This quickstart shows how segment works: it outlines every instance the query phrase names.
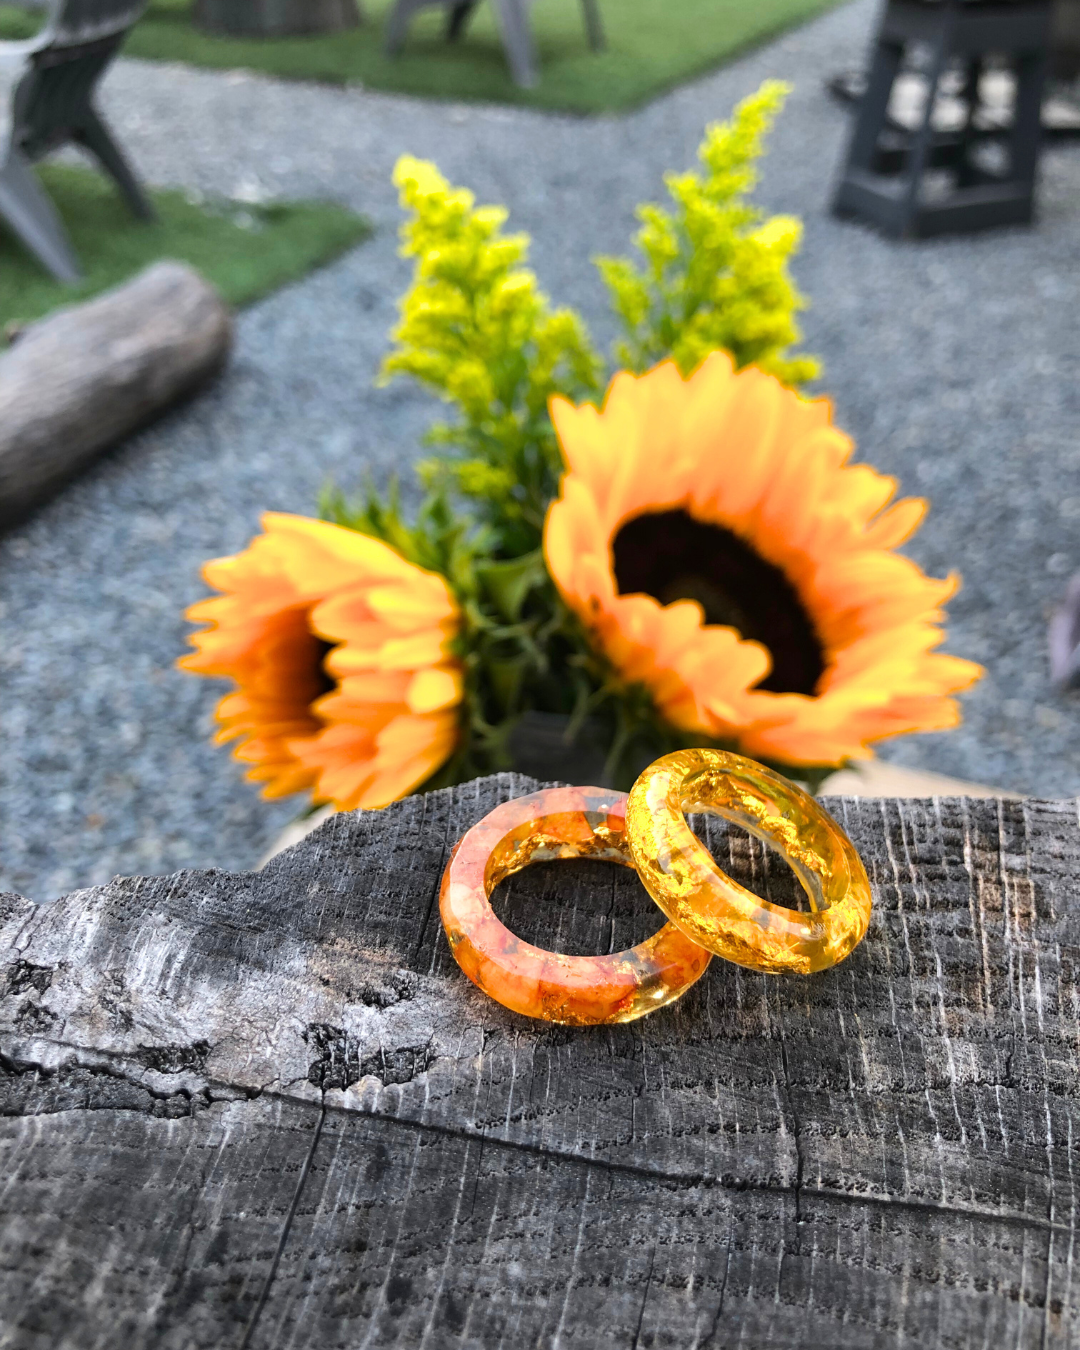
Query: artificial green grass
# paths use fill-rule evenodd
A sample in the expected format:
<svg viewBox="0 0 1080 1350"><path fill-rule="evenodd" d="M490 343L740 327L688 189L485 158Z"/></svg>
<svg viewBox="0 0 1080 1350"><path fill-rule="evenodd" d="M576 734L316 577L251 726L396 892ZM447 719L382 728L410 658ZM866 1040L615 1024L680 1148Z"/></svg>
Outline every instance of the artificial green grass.
<svg viewBox="0 0 1080 1350"><path fill-rule="evenodd" d="M510 79L491 3L479 5L463 38L451 45L444 40L445 13L440 7L424 11L414 19L402 56L392 60L383 54L384 24L393 0L361 0L366 22L359 29L327 36L280 39L238 39L211 37L197 32L189 20L190 0L154 0L127 40L124 52L131 56L221 68L247 67L276 77L348 84L444 99L498 101L587 114L631 107L695 75L718 66L742 50L828 8L836 0L599 0L607 41L607 50L594 54L587 44L580 0L536 0L531 12L541 66L541 83L533 90L519 90Z"/></svg>
<svg viewBox="0 0 1080 1350"><path fill-rule="evenodd" d="M234 202L204 203L179 191L152 191L150 195L160 218L153 224L134 219L111 182L93 170L62 164L45 164L39 173L67 228L85 276L82 282L69 286L55 281L6 229L0 232L0 326L32 320L63 304L84 299L122 281L158 258L186 260L212 282L230 305L244 305L297 278L369 236L371 227L363 218L336 204L307 202L249 206Z"/></svg>

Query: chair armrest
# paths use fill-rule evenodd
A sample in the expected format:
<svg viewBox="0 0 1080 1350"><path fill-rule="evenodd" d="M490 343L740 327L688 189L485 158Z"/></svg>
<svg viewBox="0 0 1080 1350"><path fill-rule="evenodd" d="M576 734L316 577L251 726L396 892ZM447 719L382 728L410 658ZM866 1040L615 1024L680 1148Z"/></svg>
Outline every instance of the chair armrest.
<svg viewBox="0 0 1080 1350"><path fill-rule="evenodd" d="M42 29L31 38L20 40L0 40L0 63L10 63L21 60L49 46L54 39L59 19L65 0L50 0L46 8L46 17Z"/></svg>
<svg viewBox="0 0 1080 1350"><path fill-rule="evenodd" d="M33 38L24 40L0 40L0 64L12 64L20 61L49 45L52 40L52 34L44 31Z"/></svg>

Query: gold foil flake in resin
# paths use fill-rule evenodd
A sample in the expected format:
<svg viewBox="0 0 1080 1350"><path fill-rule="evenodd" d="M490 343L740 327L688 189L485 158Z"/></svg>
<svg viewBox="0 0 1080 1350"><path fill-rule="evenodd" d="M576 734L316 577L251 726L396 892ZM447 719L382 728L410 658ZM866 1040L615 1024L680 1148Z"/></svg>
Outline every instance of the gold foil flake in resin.
<svg viewBox="0 0 1080 1350"><path fill-rule="evenodd" d="M767 973L813 973L844 960L865 935L871 913L871 891L865 868L848 836L817 802L795 784L752 760L718 750L692 749L666 755L643 772L632 788L626 810L627 836L633 860L643 884L668 918L696 943L732 962ZM686 822L686 813L709 812L734 822L774 847L789 864L809 897L810 912L789 909L766 901L738 884L719 867Z"/></svg>

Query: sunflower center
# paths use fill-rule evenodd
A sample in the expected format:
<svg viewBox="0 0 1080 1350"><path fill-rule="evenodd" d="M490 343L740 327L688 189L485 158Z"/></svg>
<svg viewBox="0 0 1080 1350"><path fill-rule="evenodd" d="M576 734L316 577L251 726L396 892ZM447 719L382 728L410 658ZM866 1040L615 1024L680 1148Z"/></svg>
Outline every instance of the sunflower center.
<svg viewBox="0 0 1080 1350"><path fill-rule="evenodd" d="M772 655L773 669L756 687L769 692L813 695L825 668L824 651L812 621L796 591L781 569L762 558L733 532L721 526L696 520L682 509L641 515L623 524L612 542L616 583L620 594L646 593L665 605L689 598L701 604L707 624L734 627L744 639L761 642Z"/></svg>
<svg viewBox="0 0 1080 1350"><path fill-rule="evenodd" d="M336 680L329 674L324 665L325 659L330 652L334 650L335 644L318 637L314 637L316 652L316 669L314 673L318 687L318 691L312 701L333 691L337 686Z"/></svg>

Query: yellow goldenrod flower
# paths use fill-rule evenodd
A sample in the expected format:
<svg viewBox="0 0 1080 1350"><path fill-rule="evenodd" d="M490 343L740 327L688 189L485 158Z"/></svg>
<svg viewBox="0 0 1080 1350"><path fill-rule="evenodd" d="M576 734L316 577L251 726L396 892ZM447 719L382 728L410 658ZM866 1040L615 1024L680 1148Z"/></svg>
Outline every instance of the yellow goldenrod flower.
<svg viewBox="0 0 1080 1350"><path fill-rule="evenodd" d="M768 81L739 103L728 121L709 125L697 154L702 169L664 176L673 209L646 203L636 211L642 226L634 239L643 257L643 267L626 258L606 257L597 260L624 332L614 351L621 366L639 373L668 357L688 376L712 350L724 349L733 356L737 367L755 365L795 387L821 373L817 359L788 350L801 339L794 315L806 305L788 271L789 260L798 250L803 233L799 218L767 215L750 200L766 136L791 87L777 81Z"/></svg>
<svg viewBox="0 0 1080 1350"><path fill-rule="evenodd" d="M253 765L247 777L265 784L264 796L278 797L310 787L317 801L330 801L339 809L383 806L419 786L449 758L458 740L458 709L462 696L462 666L450 650L460 625L460 610L445 580L408 562L386 543L337 525L294 515L269 513L262 518L264 531L241 554L207 563L202 574L222 595L192 605L186 615L209 626L191 637L197 651L179 660L180 667L204 675L230 677L239 687L217 706L218 742L237 740L236 757Z"/></svg>
<svg viewBox="0 0 1080 1350"><path fill-rule="evenodd" d="M868 742L903 732L946 728L960 721L954 694L979 678L980 666L933 651L943 638L941 607L959 585L956 577L935 581L893 549L916 530L926 503L907 498L886 509L897 483L865 465L847 465L853 443L832 425L828 400L806 400L753 366L735 374L730 356L717 351L686 381L671 361L638 378L622 372L611 383L602 411L554 399L551 410L568 471L547 517L543 546L551 576L595 643L624 681L648 686L661 713L676 727L733 743L744 753L794 765L833 764L871 754Z"/></svg>

